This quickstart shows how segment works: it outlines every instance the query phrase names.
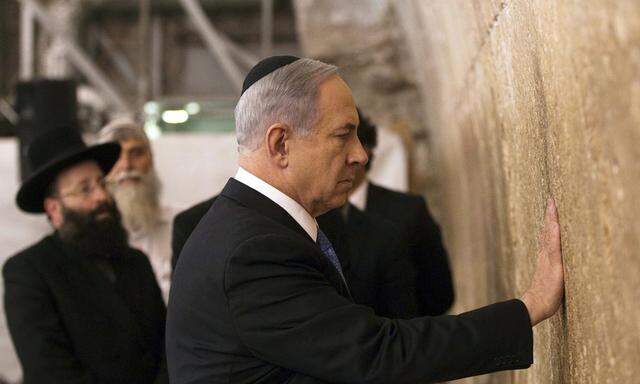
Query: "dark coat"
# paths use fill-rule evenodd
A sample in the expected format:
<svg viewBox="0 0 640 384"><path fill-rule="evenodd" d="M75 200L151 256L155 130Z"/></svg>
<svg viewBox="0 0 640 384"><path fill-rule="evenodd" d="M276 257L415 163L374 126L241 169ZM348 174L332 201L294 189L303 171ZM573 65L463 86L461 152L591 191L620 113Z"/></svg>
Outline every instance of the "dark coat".
<svg viewBox="0 0 640 384"><path fill-rule="evenodd" d="M207 212L215 200L217 196L215 196L207 200L201 202L177 214L174 219L172 227L172 258L171 260L172 268L175 269L178 257L189 237L202 218Z"/></svg>
<svg viewBox="0 0 640 384"><path fill-rule="evenodd" d="M167 318L167 351L171 381L175 384L198 383L323 383L338 382L382 384L439 381L507 369L526 368L532 363L532 330L526 308L519 299L496 304L456 316L428 317L409 320L394 320L375 316L372 309L352 302L339 274L313 241L286 211L258 192L232 178L189 238L180 256L174 274Z"/></svg>
<svg viewBox="0 0 640 384"><path fill-rule="evenodd" d="M353 298L356 303L372 307L377 315L394 318L411 318L416 316L418 306L415 287L415 269L408 255L407 242L395 225L387 221L358 210L353 206L348 221L343 220L338 209L329 212L317 218L319 226L329 238L339 258ZM177 258L190 234L215 201L215 197L198 204L180 213L175 217L173 225L172 248L173 252L172 261L174 268Z"/></svg>
<svg viewBox="0 0 640 384"><path fill-rule="evenodd" d="M70 249L60 241L56 235L50 235L9 259L3 267L5 289L4 304L10 333L23 369L24 383L142 383L167 382L166 364L164 354L164 325L166 312L158 285L146 256L137 250L130 249L113 263L116 280L113 284L89 258Z"/></svg>
<svg viewBox="0 0 640 384"><path fill-rule="evenodd" d="M454 300L454 293L447 252L443 244L440 229L430 214L425 199L421 196L393 191L370 183L367 196L366 212L391 221L396 224L407 237L410 258L416 266L416 288L419 305L419 315L439 315L445 313L451 306Z"/></svg>
<svg viewBox="0 0 640 384"><path fill-rule="evenodd" d="M341 208L330 211L318 217L318 224L330 240L339 258L353 298L355 303L370 306L377 315L392 318L416 318L418 306L415 287L415 269L407 253L406 241L396 226L385 220L374 217L349 205L347 221L343 219Z"/></svg>

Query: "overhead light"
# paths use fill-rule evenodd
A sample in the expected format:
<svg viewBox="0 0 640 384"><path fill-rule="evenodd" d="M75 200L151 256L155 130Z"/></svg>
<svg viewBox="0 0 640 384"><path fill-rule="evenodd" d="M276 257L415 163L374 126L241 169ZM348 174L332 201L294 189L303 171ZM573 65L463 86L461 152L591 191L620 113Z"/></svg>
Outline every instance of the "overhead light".
<svg viewBox="0 0 640 384"><path fill-rule="evenodd" d="M172 124L180 124L185 122L189 119L189 115L187 111L183 110L167 110L162 113L162 119L165 123Z"/></svg>
<svg viewBox="0 0 640 384"><path fill-rule="evenodd" d="M159 104L156 102L151 101L146 103L145 103L143 108L145 113L148 115L157 115L159 111Z"/></svg>
<svg viewBox="0 0 640 384"><path fill-rule="evenodd" d="M200 104L196 102L190 102L185 105L185 109L188 113L189 115L193 115L198 114L201 110Z"/></svg>
<svg viewBox="0 0 640 384"><path fill-rule="evenodd" d="M144 129L147 136L150 140L154 140L160 137L162 132L161 131L160 126L159 128L155 121L146 121L144 125Z"/></svg>

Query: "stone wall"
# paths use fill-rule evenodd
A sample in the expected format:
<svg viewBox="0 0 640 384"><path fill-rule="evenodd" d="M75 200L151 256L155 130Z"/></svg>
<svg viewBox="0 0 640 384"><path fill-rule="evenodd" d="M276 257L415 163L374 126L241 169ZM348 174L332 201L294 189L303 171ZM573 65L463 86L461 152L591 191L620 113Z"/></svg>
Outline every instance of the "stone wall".
<svg viewBox="0 0 640 384"><path fill-rule="evenodd" d="M421 97L415 100L430 140L414 143L417 148L427 147L429 167L433 169L431 203L436 207L452 259L457 291L456 313L493 301L521 295L528 285L534 266L537 233L541 224L546 196L554 196L559 206L566 273L566 300L559 314L535 328L535 364L529 370L504 373L466 380L475 383L634 383L640 381L640 253L640 203L640 57L640 3L636 0L547 0L411 0L342 2L343 17L321 19L328 14L321 5L331 1L299 0L298 12L315 7L328 37L334 23L362 25L355 16L385 4L392 5L383 17L392 18L377 26L392 31L398 26L404 31L395 48L410 55L412 79ZM342 46L355 47L370 37L343 33ZM314 40L311 36L303 45L313 55ZM385 94L385 105L395 105L393 92ZM356 81L356 96L369 92ZM338 51L338 57L350 57L348 52Z"/></svg>

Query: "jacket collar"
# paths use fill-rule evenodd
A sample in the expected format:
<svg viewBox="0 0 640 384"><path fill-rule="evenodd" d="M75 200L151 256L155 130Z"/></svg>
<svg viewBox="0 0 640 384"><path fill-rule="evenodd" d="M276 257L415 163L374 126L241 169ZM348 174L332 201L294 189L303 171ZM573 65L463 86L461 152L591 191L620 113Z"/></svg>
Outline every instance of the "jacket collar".
<svg viewBox="0 0 640 384"><path fill-rule="evenodd" d="M268 217L306 237L310 242L316 243L311 237L293 217L283 208L261 193L246 185L232 178L231 177L220 194L221 195L233 200L246 207L252 209L265 216Z"/></svg>
<svg viewBox="0 0 640 384"><path fill-rule="evenodd" d="M300 234L313 244L317 251L314 255L324 266L325 275L342 294L346 297L352 298L348 288L335 268L321 252L315 241L308 234L293 218L287 211L259 192L244 184L232 178L231 177L220 194L220 195L235 201L241 205L253 210L267 217Z"/></svg>
<svg viewBox="0 0 640 384"><path fill-rule="evenodd" d="M317 233L318 225L315 218L310 215L301 204L272 185L244 169L240 166L234 178L234 179L246 185L262 194L284 209L309 235L315 242L317 239Z"/></svg>

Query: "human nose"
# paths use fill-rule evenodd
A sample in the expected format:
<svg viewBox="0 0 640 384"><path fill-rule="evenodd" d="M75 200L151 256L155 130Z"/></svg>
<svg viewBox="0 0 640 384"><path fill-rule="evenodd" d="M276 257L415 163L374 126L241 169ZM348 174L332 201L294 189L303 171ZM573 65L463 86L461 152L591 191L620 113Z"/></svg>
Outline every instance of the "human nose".
<svg viewBox="0 0 640 384"><path fill-rule="evenodd" d="M93 186L91 190L91 194L96 201L101 202L107 201L111 200L111 196L107 190L106 181L102 179L94 185Z"/></svg>
<svg viewBox="0 0 640 384"><path fill-rule="evenodd" d="M125 151L123 151L120 156L120 157L114 166L113 169L116 173L120 171L126 171L131 170L132 166L131 156Z"/></svg>
<svg viewBox="0 0 640 384"><path fill-rule="evenodd" d="M366 165L369 159L367 154L365 150L360 141L356 138L355 144L350 157L350 164Z"/></svg>

